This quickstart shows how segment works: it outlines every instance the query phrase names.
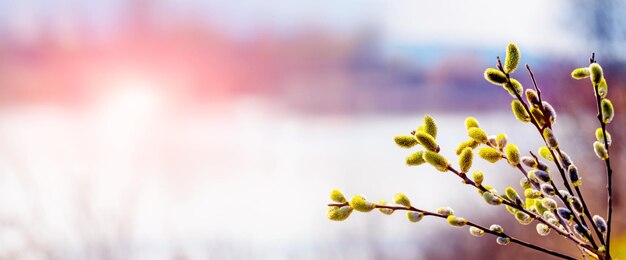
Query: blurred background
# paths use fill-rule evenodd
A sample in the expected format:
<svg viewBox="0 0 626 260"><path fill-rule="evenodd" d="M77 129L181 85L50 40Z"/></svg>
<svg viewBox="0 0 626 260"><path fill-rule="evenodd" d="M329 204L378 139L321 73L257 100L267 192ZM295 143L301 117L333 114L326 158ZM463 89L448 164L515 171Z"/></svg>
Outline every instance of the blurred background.
<svg viewBox="0 0 626 260"><path fill-rule="evenodd" d="M583 193L593 212L606 215L605 165L594 156L595 100L589 81L574 81L569 75L573 68L585 66L592 51L603 66L617 114L609 128L614 140L611 153L615 173L614 254L626 247L624 195L626 103L626 2L614 0L593 3L586 1L426 1L332 0L304 1L138 0L80 1L12 0L0 2L0 259L502 259L524 259L544 256L516 245L498 246L493 237L472 238L466 229L450 228L444 220L426 219L416 224L407 222L404 215L354 214L342 223L328 221L325 214L329 191L337 187L348 196L362 193L372 200L391 200L395 192L405 192L416 206L428 210L450 205L457 214L484 225L501 224L509 234L575 255L576 248L555 234L539 238L533 226L520 226L503 208L487 206L472 188L462 186L454 176L439 173L431 167L408 168L403 159L411 152L397 148L392 137L416 129L425 113L433 115L439 124L442 153L453 158L456 145L465 139L464 117L475 116L490 134L504 133L524 151L536 151L542 141L532 126L520 123L511 116L509 94L483 80L483 69L493 66L510 41L519 44L523 62L532 65L545 99L552 103L560 116L554 129L562 144L581 169L584 181ZM503 163L492 165L479 161L473 167L486 171L486 182L502 191L508 184L517 188L521 175ZM515 75L527 88L531 86L526 71L520 68Z"/></svg>

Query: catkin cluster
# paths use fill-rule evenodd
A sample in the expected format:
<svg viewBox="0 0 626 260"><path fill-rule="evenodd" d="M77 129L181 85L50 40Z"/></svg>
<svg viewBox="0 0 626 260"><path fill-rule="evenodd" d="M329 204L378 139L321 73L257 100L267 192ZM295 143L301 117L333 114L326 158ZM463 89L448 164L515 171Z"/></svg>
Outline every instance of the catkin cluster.
<svg viewBox="0 0 626 260"><path fill-rule="evenodd" d="M424 116L422 123L408 134L396 136L394 140L399 147L412 150L404 160L408 166L430 165L439 171L453 174L460 178L464 184L473 187L486 204L496 206L504 206L507 212L522 225L534 225L539 236L546 236L554 231L577 245L585 255L601 259L610 259L607 234L610 230L610 226L601 215L591 215L584 201L579 186L583 184L580 171L560 144L552 127L556 123L557 113L551 104L543 100L530 68L526 65L534 84L534 89L524 87L511 75L519 66L521 55L516 44L509 44L506 49L506 56L503 63L498 59L497 67L484 70L484 76L487 81L502 88L512 97L511 108L514 117L525 124L529 124L536 128L543 143L536 151L521 152L517 146L509 141L505 133L490 134L480 126L479 121L473 117L466 118L464 125L467 138L456 147L455 153L459 158L452 160L440 154L441 148L437 141L438 127L434 118L429 115ZM479 237L487 233L495 236L497 244L506 245L512 242L569 260L574 258L515 238L505 232L501 225L495 224L486 227L458 216L448 207L441 207L432 212L414 207L406 195L400 192L393 197L393 205L381 200L377 202L369 201L362 195L355 195L348 201L339 190L332 190L330 197L334 203L329 204L327 214L329 219L338 221L347 219L353 211L370 212L376 209L385 215L391 215L396 211L405 211L409 222L418 222L425 216L444 218L453 227L469 226L470 234ZM596 140L592 146L596 154L601 160L608 160L611 137L605 127L614 117L613 105L607 97L608 87L599 64L592 62L588 67L575 69L571 74L574 79L590 78L598 102L600 127L595 131ZM503 162L521 177L518 188L507 186L502 193L490 186L482 171L472 168L475 156L491 163ZM562 188L557 187L557 181L563 183Z"/></svg>

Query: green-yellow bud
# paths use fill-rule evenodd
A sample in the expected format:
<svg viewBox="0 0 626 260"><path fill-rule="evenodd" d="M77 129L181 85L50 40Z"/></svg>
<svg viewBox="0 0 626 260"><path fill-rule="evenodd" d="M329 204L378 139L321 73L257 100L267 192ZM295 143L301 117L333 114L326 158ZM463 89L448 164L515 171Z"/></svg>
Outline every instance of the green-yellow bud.
<svg viewBox="0 0 626 260"><path fill-rule="evenodd" d="M472 149L476 148L479 144L476 140L472 139L465 141L458 145L455 151L456 155L460 155L463 150L468 147Z"/></svg>
<svg viewBox="0 0 626 260"><path fill-rule="evenodd" d="M424 213L420 212L410 211L407 212L407 217L410 222L418 222L424 217Z"/></svg>
<svg viewBox="0 0 626 260"><path fill-rule="evenodd" d="M484 193L483 191L483 199L490 205L495 205L493 206L501 205L503 201L500 197L496 196L493 192L489 191L485 191Z"/></svg>
<svg viewBox="0 0 626 260"><path fill-rule="evenodd" d="M535 107L531 107L530 110L532 116L540 127L544 126L546 122L542 111L541 110L541 109Z"/></svg>
<svg viewBox="0 0 626 260"><path fill-rule="evenodd" d="M423 155L424 160L433 166L438 170L442 172L446 172L447 171L450 164L449 163L447 159L441 155L435 152L429 151L425 151Z"/></svg>
<svg viewBox="0 0 626 260"><path fill-rule="evenodd" d="M442 215L446 217L451 216L449 215L454 215L454 211L449 207L441 207L437 209L436 208L436 213L440 215Z"/></svg>
<svg viewBox="0 0 626 260"><path fill-rule="evenodd" d="M518 193L515 190L515 189L509 186L509 187L506 188L505 191L506 196L512 201L517 204L520 204L521 202L521 198L520 198Z"/></svg>
<svg viewBox="0 0 626 260"><path fill-rule="evenodd" d="M596 63L592 63L589 67L591 81L595 84L599 84L601 81L603 77L603 73L602 69L600 65Z"/></svg>
<svg viewBox="0 0 626 260"><path fill-rule="evenodd" d="M550 210L555 210L557 207L558 206L556 201L550 198L543 198L541 202L543 206Z"/></svg>
<svg viewBox="0 0 626 260"><path fill-rule="evenodd" d="M416 140L417 139L418 143L422 145L423 147L429 151L439 152L440 149L434 137L424 131L417 131L415 135Z"/></svg>
<svg viewBox="0 0 626 260"><path fill-rule="evenodd" d="M556 119L556 112L554 109L548 102L544 101L543 100L542 105L543 109L544 117L548 118L550 124L554 123Z"/></svg>
<svg viewBox="0 0 626 260"><path fill-rule="evenodd" d="M541 105L538 95L535 91L531 89L527 89L525 92L528 103L531 104L536 107L540 107Z"/></svg>
<svg viewBox="0 0 626 260"><path fill-rule="evenodd" d="M464 149L460 155L459 160L460 169L462 173L468 172L472 165L473 157L473 152L471 148L468 147Z"/></svg>
<svg viewBox="0 0 626 260"><path fill-rule="evenodd" d="M517 98L518 94L520 97L523 93L523 87L520 82L515 79L511 78L510 77L510 81L502 85L503 88L509 92L509 93L513 98Z"/></svg>
<svg viewBox="0 0 626 260"><path fill-rule="evenodd" d="M609 99L602 99L601 104L602 117L602 121L606 124L610 123L612 120L614 116L614 109L612 103Z"/></svg>
<svg viewBox="0 0 626 260"><path fill-rule="evenodd" d="M608 92L608 85L605 79L603 78L599 84L597 85L598 87L598 94L601 98L605 98L607 96Z"/></svg>
<svg viewBox="0 0 626 260"><path fill-rule="evenodd" d="M437 126L435 122L433 117L429 115L426 115L424 118L424 131L430 135L434 138L438 137L437 136Z"/></svg>
<svg viewBox="0 0 626 260"><path fill-rule="evenodd" d="M554 159L551 153L550 149L545 146L541 146L538 150L538 152L542 158L543 158L550 161L554 161Z"/></svg>
<svg viewBox="0 0 626 260"><path fill-rule="evenodd" d="M338 203L345 203L346 201L345 197L344 196L338 189L335 189L331 191L330 196L331 200Z"/></svg>
<svg viewBox="0 0 626 260"><path fill-rule="evenodd" d="M520 57L520 52L518 47L514 43L510 43L507 47L507 51L506 53L504 65L504 69L506 73L512 73L517 67L519 63Z"/></svg>
<svg viewBox="0 0 626 260"><path fill-rule="evenodd" d="M488 141L488 137L485 131L480 128L476 127L471 127L473 128L468 129L468 136L472 138L474 140L480 143L487 143Z"/></svg>
<svg viewBox="0 0 626 260"><path fill-rule="evenodd" d="M391 215L394 211L394 209L386 208L378 208L380 212L386 215ZM383 200L379 200L378 205L386 206L387 204L387 202Z"/></svg>
<svg viewBox="0 0 626 260"><path fill-rule="evenodd" d="M475 171L472 175L473 180L476 184L478 186L482 185L482 183L484 180L484 175L482 171Z"/></svg>
<svg viewBox="0 0 626 260"><path fill-rule="evenodd" d="M604 133L601 127L600 127L595 130L595 135L597 139L597 140L603 143L604 143ZM606 140L608 145L611 145L611 141L612 141L610 133L606 130L605 129L606 135Z"/></svg>
<svg viewBox="0 0 626 260"><path fill-rule="evenodd" d="M609 158L609 155L606 149L605 148L604 144L599 142L600 141L595 141L594 144L594 150L596 154L600 159L605 160Z"/></svg>
<svg viewBox="0 0 626 260"><path fill-rule="evenodd" d="M463 218L459 217L457 217L454 215L450 215L447 217L447 221L451 226L456 227L461 227L466 225L467 224L467 220Z"/></svg>
<svg viewBox="0 0 626 260"><path fill-rule="evenodd" d="M477 119L473 117L467 117L465 121L465 125L467 130L468 130L473 127L475 127L479 128L479 123Z"/></svg>
<svg viewBox="0 0 626 260"><path fill-rule="evenodd" d="M581 68L577 68L573 70L571 74L572 78L580 80L586 78L590 76L590 73L589 68L585 67Z"/></svg>
<svg viewBox="0 0 626 260"><path fill-rule="evenodd" d="M520 163L520 154L519 150L517 146L513 144L507 144L505 148L505 153L507 158L507 162L514 167L517 167Z"/></svg>
<svg viewBox="0 0 626 260"><path fill-rule="evenodd" d="M545 236L549 235L550 231L550 227L542 223L538 223L536 226L536 230L539 235L541 236Z"/></svg>
<svg viewBox="0 0 626 260"><path fill-rule="evenodd" d="M496 85L500 85L504 84L507 80L507 79L506 75L499 70L494 68L489 68L485 70L484 75L485 79L491 83Z"/></svg>
<svg viewBox="0 0 626 260"><path fill-rule="evenodd" d="M353 196L350 202L350 206L356 210L362 212L368 212L372 211L375 207L375 204L366 200L364 196L360 195L356 195L354 196Z"/></svg>
<svg viewBox="0 0 626 260"><path fill-rule="evenodd" d="M394 197L394 203L400 205L410 208L411 206L410 200L409 199L405 194L401 193L397 193Z"/></svg>
<svg viewBox="0 0 626 260"><path fill-rule="evenodd" d="M521 179L520 180L520 185L524 190L528 189L532 187L532 184L528 178L524 177Z"/></svg>
<svg viewBox="0 0 626 260"><path fill-rule="evenodd" d="M524 191L524 195L526 198L535 199L540 198L542 193L540 191L532 189L533 188L529 188Z"/></svg>
<svg viewBox="0 0 626 260"><path fill-rule="evenodd" d="M501 152L493 148L489 147L482 147L478 152L479 156L485 160L491 162L491 163L495 163L496 162L502 158L502 156Z"/></svg>
<svg viewBox="0 0 626 260"><path fill-rule="evenodd" d="M348 218L352 212L352 207L348 206L336 207L338 206L329 206L327 212L327 217L329 220L338 221L342 221Z"/></svg>
<svg viewBox="0 0 626 260"><path fill-rule="evenodd" d="M501 149L505 147L507 145L508 139L506 135L504 134L500 134L496 136L496 143L497 147Z"/></svg>
<svg viewBox="0 0 626 260"><path fill-rule="evenodd" d="M504 233L504 229L499 225L495 224L492 224L489 229L491 231L498 233Z"/></svg>
<svg viewBox="0 0 626 260"><path fill-rule="evenodd" d="M418 166L424 163L425 161L423 158L423 151L420 151L413 153L406 157L406 164L410 166Z"/></svg>
<svg viewBox="0 0 626 260"><path fill-rule="evenodd" d="M526 110L523 104L518 100L513 100L511 104L511 106L514 116L519 120L523 122L530 122L530 116Z"/></svg>
<svg viewBox="0 0 626 260"><path fill-rule="evenodd" d="M399 136L394 137L394 142L399 146L403 148L410 148L414 146L418 143L415 137L414 136L410 136L403 135Z"/></svg>
<svg viewBox="0 0 626 260"><path fill-rule="evenodd" d="M484 234L485 233L484 230L472 226L469 230L470 234L476 237L482 237Z"/></svg>
<svg viewBox="0 0 626 260"><path fill-rule="evenodd" d="M522 211L518 211L515 213L515 217L518 222L523 225L527 225L531 223L534 220L529 215Z"/></svg>
<svg viewBox="0 0 626 260"><path fill-rule="evenodd" d="M543 132L543 136L546 141L546 144L550 147L548 148L554 149L558 147L558 142L553 132L550 128L544 128Z"/></svg>

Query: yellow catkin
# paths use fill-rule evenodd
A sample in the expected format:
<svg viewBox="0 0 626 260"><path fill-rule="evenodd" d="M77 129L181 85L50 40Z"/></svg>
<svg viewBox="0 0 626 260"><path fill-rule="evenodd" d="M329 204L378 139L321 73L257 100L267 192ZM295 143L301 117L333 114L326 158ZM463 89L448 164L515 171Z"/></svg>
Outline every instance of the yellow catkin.
<svg viewBox="0 0 626 260"><path fill-rule="evenodd" d="M468 147L464 149L460 155L459 160L459 164L461 172L467 172L471 168L473 160L473 150Z"/></svg>
<svg viewBox="0 0 626 260"><path fill-rule="evenodd" d="M485 160L491 162L491 163L495 163L496 162L502 158L502 156L501 152L493 148L489 147L484 147L479 150L478 151L478 155Z"/></svg>
<svg viewBox="0 0 626 260"><path fill-rule="evenodd" d="M429 115L426 115L424 118L424 131L430 135L434 138L438 137L437 136L437 127L436 122L435 122L433 117Z"/></svg>
<svg viewBox="0 0 626 260"><path fill-rule="evenodd" d="M515 167L517 167L520 163L520 154L519 150L517 146L513 144L508 144L505 148L505 153L507 158L507 162L511 165Z"/></svg>
<svg viewBox="0 0 626 260"><path fill-rule="evenodd" d="M467 117L465 121L465 125L468 130L473 127L479 127L479 123L477 119L473 117Z"/></svg>
<svg viewBox="0 0 626 260"><path fill-rule="evenodd" d="M601 81L603 77L603 73L602 69L600 65L596 63L592 63L589 67L590 75L591 82L595 84L599 84Z"/></svg>
<svg viewBox="0 0 626 260"><path fill-rule="evenodd" d="M426 162L425 161L423 158L423 151L419 151L414 153L413 153L406 157L406 164L410 166L418 166Z"/></svg>
<svg viewBox="0 0 626 260"><path fill-rule="evenodd" d="M400 205L404 206L408 208L411 207L411 204L409 199L405 194L401 193L397 193L394 197L394 203Z"/></svg>
<svg viewBox="0 0 626 260"><path fill-rule="evenodd" d="M480 128L476 127L471 127L473 128L468 129L468 136L472 138L474 140L480 143L487 143L488 141L488 137L485 131Z"/></svg>
<svg viewBox="0 0 626 260"><path fill-rule="evenodd" d="M500 85L504 84L507 80L507 79L506 75L499 70L498 70L494 68L489 68L485 70L484 75L485 79L491 83L496 85Z"/></svg>
<svg viewBox="0 0 626 260"><path fill-rule="evenodd" d="M512 111L515 117L519 120L523 122L530 122L530 116L526 110L523 104L518 100L513 100L511 104Z"/></svg>
<svg viewBox="0 0 626 260"><path fill-rule="evenodd" d="M375 207L375 204L366 200L364 196L360 195L356 195L354 196L353 196L350 202L350 206L356 210L362 212L368 212L372 211Z"/></svg>
<svg viewBox="0 0 626 260"><path fill-rule="evenodd" d="M429 151L425 151L423 156L424 160L433 166L438 170L442 172L444 172L448 170L449 164L448 160L446 158L439 154L435 152Z"/></svg>
<svg viewBox="0 0 626 260"><path fill-rule="evenodd" d="M426 149L430 151L439 152L439 147L434 137L424 131L417 131L415 135L415 139L417 139L417 142L423 146Z"/></svg>
<svg viewBox="0 0 626 260"><path fill-rule="evenodd" d="M573 70L571 74L572 78L577 79L582 79L586 78L590 76L590 73L589 68L585 67L583 68L577 68Z"/></svg>
<svg viewBox="0 0 626 260"><path fill-rule="evenodd" d="M507 47L507 48L504 65L504 69L506 73L512 73L517 67L519 63L520 59L520 53L519 49L516 44L512 43L510 43Z"/></svg>
<svg viewBox="0 0 626 260"><path fill-rule="evenodd" d="M414 136L410 136L403 135L399 136L394 137L394 141L399 147L406 148L410 148L414 146L418 143L415 137Z"/></svg>
<svg viewBox="0 0 626 260"><path fill-rule="evenodd" d="M609 99L602 99L601 104L602 117L602 121L606 124L610 123L612 120L614 116L614 109L612 103Z"/></svg>
<svg viewBox="0 0 626 260"><path fill-rule="evenodd" d="M337 189L335 189L331 191L330 196L331 200L338 203L345 203L346 201L346 200L343 194Z"/></svg>

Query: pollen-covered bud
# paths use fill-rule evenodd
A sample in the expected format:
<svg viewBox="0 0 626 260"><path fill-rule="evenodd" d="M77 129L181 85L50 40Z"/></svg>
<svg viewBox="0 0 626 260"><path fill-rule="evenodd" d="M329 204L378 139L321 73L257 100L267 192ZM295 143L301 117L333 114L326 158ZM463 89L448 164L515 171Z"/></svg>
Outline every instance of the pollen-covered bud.
<svg viewBox="0 0 626 260"><path fill-rule="evenodd" d="M507 80L507 79L506 75L499 70L494 68L489 68L484 71L484 75L485 79L491 83L496 85L500 85L504 84Z"/></svg>
<svg viewBox="0 0 626 260"><path fill-rule="evenodd" d="M386 208L378 208L380 212L386 215L391 215L394 211L394 209ZM383 200L379 200L379 203L378 201L377 205L386 206L387 204L387 202Z"/></svg>
<svg viewBox="0 0 626 260"><path fill-rule="evenodd" d="M414 146L418 143L415 137L413 136L409 136L401 135L403 136L398 136L394 137L394 142L399 146L403 148L410 148Z"/></svg>
<svg viewBox="0 0 626 260"><path fill-rule="evenodd" d="M447 217L451 215L454 215L454 211L449 207L441 207L437 209L436 208L436 213L443 216Z"/></svg>
<svg viewBox="0 0 626 260"><path fill-rule="evenodd" d="M516 167L520 164L520 155L519 150L517 146L513 144L508 144L507 146L506 144L505 152L507 159L507 161L511 166Z"/></svg>
<svg viewBox="0 0 626 260"><path fill-rule="evenodd" d="M507 73L512 73L517 67L519 63L520 57L520 53L519 49L516 44L512 43L510 43L507 47L507 48L504 65L504 71Z"/></svg>
<svg viewBox="0 0 626 260"><path fill-rule="evenodd" d="M346 200L343 194L337 189L335 189L331 191L330 196L331 200L338 203L345 203L346 201Z"/></svg>
<svg viewBox="0 0 626 260"><path fill-rule="evenodd" d="M562 218L568 221L569 221L573 220L574 216L572 212L569 209L560 207L557 210L558 215Z"/></svg>
<svg viewBox="0 0 626 260"><path fill-rule="evenodd" d="M492 224L489 229L491 231L498 233L504 233L504 229L499 225L495 224Z"/></svg>
<svg viewBox="0 0 626 260"><path fill-rule="evenodd" d="M535 91L531 89L527 89L525 92L528 103L531 104L536 107L541 107L541 103L539 99L538 95Z"/></svg>
<svg viewBox="0 0 626 260"><path fill-rule="evenodd" d="M599 142L600 141L595 141L594 144L594 150L596 154L600 159L605 160L609 158L609 156L607 151L605 148L604 144Z"/></svg>
<svg viewBox="0 0 626 260"><path fill-rule="evenodd" d="M550 149L545 146L541 146L538 150L539 155L543 158L549 161L554 161L554 159L551 153Z"/></svg>
<svg viewBox="0 0 626 260"><path fill-rule="evenodd" d="M519 223L523 225L527 225L531 223L533 220L533 218L529 215L522 211L517 211L515 214L515 218Z"/></svg>
<svg viewBox="0 0 626 260"><path fill-rule="evenodd" d="M530 199L536 199L541 197L541 192L537 190L531 189L533 188L529 188L524 190L524 194L525 198Z"/></svg>
<svg viewBox="0 0 626 260"><path fill-rule="evenodd" d="M530 110L532 116L535 120L539 126L539 127L543 127L545 124L545 118L541 109L535 107L531 107Z"/></svg>
<svg viewBox="0 0 626 260"><path fill-rule="evenodd" d="M479 124L477 119L473 117L467 117L465 121L465 125L467 130L468 130L473 127L475 127L479 128Z"/></svg>
<svg viewBox="0 0 626 260"><path fill-rule="evenodd" d="M329 220L338 221L342 221L348 218L352 212L353 208L349 206L344 206L340 207L334 206L329 206L327 212L327 217Z"/></svg>
<svg viewBox="0 0 626 260"><path fill-rule="evenodd" d="M575 224L573 225L574 229L575 233L576 233L581 236L586 237L590 236L591 234L589 230L586 226L582 225Z"/></svg>
<svg viewBox="0 0 626 260"><path fill-rule="evenodd" d="M473 180L476 184L478 186L482 185L482 183L484 179L484 175L482 171L475 171L472 175Z"/></svg>
<svg viewBox="0 0 626 260"><path fill-rule="evenodd" d="M547 183L543 183L545 184L541 184L540 188L543 193L549 195L555 195L556 193L556 191L553 186L552 186Z"/></svg>
<svg viewBox="0 0 626 260"><path fill-rule="evenodd" d="M406 164L410 166L418 166L424 163L425 161L423 158L423 151L420 151L413 153L406 157Z"/></svg>
<svg viewBox="0 0 626 260"><path fill-rule="evenodd" d="M582 204L579 198L577 197L572 196L568 201L569 201L571 206L573 210L582 215L584 214L584 209Z"/></svg>
<svg viewBox="0 0 626 260"><path fill-rule="evenodd" d="M557 117L556 112L554 109L548 102L544 101L543 100L542 104L544 116L549 119L550 124L554 123Z"/></svg>
<svg viewBox="0 0 626 260"><path fill-rule="evenodd" d="M570 200L572 196L568 191L564 190L560 190L558 191L560 196L562 197L567 201L569 201Z"/></svg>
<svg viewBox="0 0 626 260"><path fill-rule="evenodd" d="M556 217L552 211L545 211L543 214L543 218L547 220L556 219Z"/></svg>
<svg viewBox="0 0 626 260"><path fill-rule="evenodd" d="M435 152L429 151L424 151L423 157L426 162L427 162L433 166L438 170L442 172L446 172L447 171L450 164L449 163L447 159L441 155Z"/></svg>
<svg viewBox="0 0 626 260"><path fill-rule="evenodd" d="M551 179L551 177L549 173L545 171L541 170L533 170L529 172L529 178L534 179L536 178L538 181L543 182L549 182Z"/></svg>
<svg viewBox="0 0 626 260"><path fill-rule="evenodd" d="M491 162L491 163L495 163L496 162L502 158L502 153L499 151L493 148L489 147L482 147L478 152L479 156L485 160Z"/></svg>
<svg viewBox="0 0 626 260"><path fill-rule="evenodd" d="M420 212L410 211L407 212L407 217L410 222L419 222L424 217L424 213Z"/></svg>
<svg viewBox="0 0 626 260"><path fill-rule="evenodd" d="M435 122L433 117L429 115L426 115L424 118L424 131L430 135L434 138L438 137L437 136L437 126Z"/></svg>
<svg viewBox="0 0 626 260"><path fill-rule="evenodd" d="M485 233L484 230L472 226L469 230L470 234L476 237L482 237L484 234Z"/></svg>
<svg viewBox="0 0 626 260"><path fill-rule="evenodd" d="M537 213L537 214L541 215L545 212L550 210L545 206L543 204L543 200L541 199L537 199L533 202L535 202L535 206L538 212Z"/></svg>
<svg viewBox="0 0 626 260"><path fill-rule="evenodd" d="M438 152L439 152L440 149L434 137L424 131L417 131L415 135L415 139L417 139L417 142L423 146L423 147L429 151Z"/></svg>
<svg viewBox="0 0 626 260"><path fill-rule="evenodd" d="M507 144L508 139L506 135L504 134L500 134L496 136L496 146L501 149L505 147Z"/></svg>
<svg viewBox="0 0 626 260"><path fill-rule="evenodd" d="M600 216L598 215L594 215L592 218L593 221L596 226L600 232L605 233L607 230L607 224L605 220Z"/></svg>
<svg viewBox="0 0 626 260"><path fill-rule="evenodd" d="M598 85L597 84L598 88L597 94L602 98L604 98L607 96L608 92L608 86L605 79L603 78L599 84Z"/></svg>
<svg viewBox="0 0 626 260"><path fill-rule="evenodd" d="M590 71L588 67L585 67L581 68L577 68L573 70L571 74L572 78L580 80L586 78L590 76Z"/></svg>
<svg viewBox="0 0 626 260"><path fill-rule="evenodd" d="M474 140L480 143L487 143L488 141L488 137L485 131L480 128L476 127L471 127L473 128L468 129L468 136L472 138Z"/></svg>
<svg viewBox="0 0 626 260"><path fill-rule="evenodd" d="M515 190L515 189L509 186L505 189L505 193L506 195L509 199L517 204L520 204L521 202L521 200L518 193Z"/></svg>
<svg viewBox="0 0 626 260"><path fill-rule="evenodd" d="M599 142L604 143L605 138L604 137L604 133L601 127L600 127L596 129L595 134L596 137ZM606 132L606 140L608 145L611 145L612 138L609 132L605 130Z"/></svg>
<svg viewBox="0 0 626 260"><path fill-rule="evenodd" d="M612 103L609 99L602 99L601 104L602 117L602 121L606 124L610 123L612 120L614 116L614 109Z"/></svg>
<svg viewBox="0 0 626 260"><path fill-rule="evenodd" d="M510 238L508 237L498 237L496 240L497 244L500 245L504 246L509 244L510 242Z"/></svg>
<svg viewBox="0 0 626 260"><path fill-rule="evenodd" d="M372 211L375 207L375 204L366 200L364 196L360 195L356 195L354 196L353 196L350 202L350 206L356 210L362 212L368 212Z"/></svg>
<svg viewBox="0 0 626 260"><path fill-rule="evenodd" d="M465 173L466 172L471 168L473 159L473 153L471 148L465 148L461 154L459 158L459 163L461 172Z"/></svg>
<svg viewBox="0 0 626 260"><path fill-rule="evenodd" d="M555 210L557 207L558 206L556 201L550 198L543 198L541 202L542 205L546 208L550 210Z"/></svg>
<svg viewBox="0 0 626 260"><path fill-rule="evenodd" d="M513 100L511 104L511 108L514 115L517 119L523 122L530 122L530 116L526 110L523 104L518 100Z"/></svg>
<svg viewBox="0 0 626 260"><path fill-rule="evenodd" d="M394 197L394 203L400 205L410 208L411 206L410 200L409 199L405 194L401 193L397 193Z"/></svg>
<svg viewBox="0 0 626 260"><path fill-rule="evenodd" d="M515 214L517 211L518 210L510 206L506 205L505 204L505 208L510 214L515 215Z"/></svg>
<svg viewBox="0 0 626 260"><path fill-rule="evenodd" d="M523 158L522 156L522 162L525 166L533 168L537 168L537 160L532 157L528 156L524 156Z"/></svg>
<svg viewBox="0 0 626 260"><path fill-rule="evenodd" d="M536 226L537 233L541 236L545 236L549 235L550 231L550 227L542 223L538 223Z"/></svg>
<svg viewBox="0 0 626 260"><path fill-rule="evenodd" d="M599 84L601 81L603 77L603 73L602 69L600 65L596 63L592 63L589 67L591 81L595 84Z"/></svg>
<svg viewBox="0 0 626 260"><path fill-rule="evenodd" d="M550 147L548 148L554 149L558 147L558 142L553 132L550 128L545 128L543 131L543 136L546 141L546 144Z"/></svg>
<svg viewBox="0 0 626 260"><path fill-rule="evenodd" d="M510 81L502 85L503 88L508 91L508 92L513 98L517 98L517 96L521 96L523 93L523 87L521 83L515 79L511 78L510 77Z"/></svg>
<svg viewBox="0 0 626 260"><path fill-rule="evenodd" d="M465 141L458 145L455 151L456 155L460 155L462 151L466 148L468 148L475 149L479 144L476 140L472 139Z"/></svg>
<svg viewBox="0 0 626 260"><path fill-rule="evenodd" d="M453 215L449 215L447 218L447 222L452 226L457 227L461 227L466 225L467 224L467 220L465 218L457 217Z"/></svg>
<svg viewBox="0 0 626 260"><path fill-rule="evenodd" d="M582 183L582 181L579 174L578 169L575 165L574 166L573 164L568 167L568 171L570 179L571 184L575 187L580 186Z"/></svg>
<svg viewBox="0 0 626 260"><path fill-rule="evenodd" d="M520 185L524 190L527 189L531 188L532 186L532 184L528 178L524 177L520 180Z"/></svg>
<svg viewBox="0 0 626 260"><path fill-rule="evenodd" d="M483 198L487 203L487 204L495 206L500 205L501 205L503 201L500 197L496 196L493 192L489 191L485 191L487 192L483 192Z"/></svg>

